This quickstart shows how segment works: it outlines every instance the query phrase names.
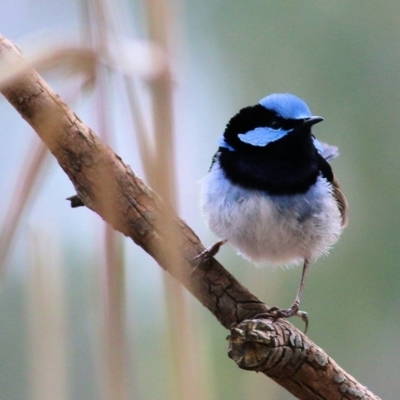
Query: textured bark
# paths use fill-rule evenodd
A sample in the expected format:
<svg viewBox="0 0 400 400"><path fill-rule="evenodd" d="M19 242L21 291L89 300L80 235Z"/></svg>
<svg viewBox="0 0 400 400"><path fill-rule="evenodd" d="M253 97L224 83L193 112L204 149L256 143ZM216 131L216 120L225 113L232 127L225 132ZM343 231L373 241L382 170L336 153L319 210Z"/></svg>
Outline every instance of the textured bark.
<svg viewBox="0 0 400 400"><path fill-rule="evenodd" d="M229 350L229 356L236 361L240 368L263 372L300 399L379 399L338 366L327 354L287 321L281 320L275 322L264 319L251 319L257 315L266 311L268 307L244 287L214 259L195 268L194 257L204 249L198 237L155 192L150 189L123 161L86 126L33 69L27 65L22 72L0 88L2 93L21 115L34 129L56 158L62 168L72 181L82 202L151 255L162 267L176 278L206 307L212 312L223 326L231 330ZM4 64L24 63L21 53L11 42L0 35L0 61Z"/></svg>
<svg viewBox="0 0 400 400"><path fill-rule="evenodd" d="M276 323L266 320L255 319L257 320L247 320L232 327L230 337L229 356L234 359L240 368L264 373L300 399L333 400L380 399L359 383L350 375L340 368L336 362L304 335L288 323Z"/></svg>

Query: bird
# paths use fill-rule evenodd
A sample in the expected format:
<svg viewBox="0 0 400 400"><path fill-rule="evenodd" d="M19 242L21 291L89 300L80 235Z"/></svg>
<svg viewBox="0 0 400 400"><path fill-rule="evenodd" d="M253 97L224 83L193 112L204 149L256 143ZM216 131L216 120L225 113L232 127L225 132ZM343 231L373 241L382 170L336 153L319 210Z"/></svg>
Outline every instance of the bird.
<svg viewBox="0 0 400 400"><path fill-rule="evenodd" d="M300 309L300 302L309 265L332 248L348 223L348 203L328 162L339 155L338 148L319 141L312 133L312 127L325 119L313 115L305 102L297 96L287 93L274 93L260 100L258 104L244 108L231 118L218 142L219 147L212 159L211 167L201 183L200 205L208 227L220 240L199 255L203 259L214 257L224 243L230 244L241 256L257 265L290 266L303 264L301 279L293 305L285 310L274 306L264 315L276 319L300 316L308 326L308 314Z"/></svg>

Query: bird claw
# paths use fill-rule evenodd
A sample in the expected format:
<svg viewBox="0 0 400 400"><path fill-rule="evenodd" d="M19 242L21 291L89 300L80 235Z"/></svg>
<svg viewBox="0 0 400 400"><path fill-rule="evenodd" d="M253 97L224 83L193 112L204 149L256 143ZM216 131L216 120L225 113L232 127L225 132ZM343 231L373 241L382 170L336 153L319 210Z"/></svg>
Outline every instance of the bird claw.
<svg viewBox="0 0 400 400"><path fill-rule="evenodd" d="M305 327L304 334L307 332L309 321L307 312L299 310L299 305L296 303L287 309L281 309L277 307L271 307L268 312L257 315L256 318L263 317L270 318L275 321L281 318L289 318L293 316L299 317L305 322Z"/></svg>

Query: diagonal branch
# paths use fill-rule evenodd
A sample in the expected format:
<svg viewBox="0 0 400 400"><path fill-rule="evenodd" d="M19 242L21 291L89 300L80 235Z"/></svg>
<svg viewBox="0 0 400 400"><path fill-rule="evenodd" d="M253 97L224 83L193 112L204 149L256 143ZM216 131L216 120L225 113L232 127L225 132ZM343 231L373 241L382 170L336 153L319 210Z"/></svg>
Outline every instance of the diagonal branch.
<svg viewBox="0 0 400 400"><path fill-rule="evenodd" d="M224 327L231 330L229 350L229 356L235 360L240 368L263 372L300 399L379 399L336 364L327 354L286 320L272 321L264 319L251 319L269 308L244 287L214 259L195 268L193 260L204 248L197 236L154 191L149 188L130 168L79 119L37 73L28 65L15 45L0 35L0 66L26 63L26 67L20 75L0 87L2 93L21 115L34 129L53 154L74 185L78 195L84 204L146 251L167 271L183 284L203 305L208 308Z"/></svg>

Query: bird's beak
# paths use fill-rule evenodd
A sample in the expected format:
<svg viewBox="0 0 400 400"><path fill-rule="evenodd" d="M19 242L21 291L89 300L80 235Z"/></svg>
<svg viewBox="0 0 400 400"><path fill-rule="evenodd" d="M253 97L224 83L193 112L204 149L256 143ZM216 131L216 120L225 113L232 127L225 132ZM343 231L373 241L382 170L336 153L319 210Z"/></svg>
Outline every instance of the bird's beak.
<svg viewBox="0 0 400 400"><path fill-rule="evenodd" d="M324 120L325 119L319 116L311 116L313 117L305 118L303 121L302 126L305 127L303 126L311 127L311 126Z"/></svg>

